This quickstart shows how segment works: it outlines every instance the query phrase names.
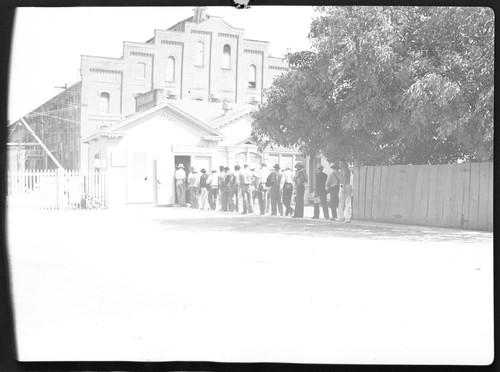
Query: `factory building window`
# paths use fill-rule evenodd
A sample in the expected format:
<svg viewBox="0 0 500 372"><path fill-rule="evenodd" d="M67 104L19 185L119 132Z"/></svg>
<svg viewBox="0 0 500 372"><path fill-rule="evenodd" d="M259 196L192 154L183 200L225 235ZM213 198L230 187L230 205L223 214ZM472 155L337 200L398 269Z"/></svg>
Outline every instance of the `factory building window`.
<svg viewBox="0 0 500 372"><path fill-rule="evenodd" d="M257 76L256 70L256 66L254 65L250 65L249 68L249 80L248 84L249 88L256 88L256 74Z"/></svg>
<svg viewBox="0 0 500 372"><path fill-rule="evenodd" d="M100 113L109 113L110 103L110 94L107 92L103 92L101 93L100 94Z"/></svg>
<svg viewBox="0 0 500 372"><path fill-rule="evenodd" d="M167 58L166 70L167 68L166 76L166 80L169 82L174 82L175 78L175 61L174 57L171 56Z"/></svg>
<svg viewBox="0 0 500 372"><path fill-rule="evenodd" d="M231 61L231 48L227 43L223 48L223 63L222 67L225 69L230 69Z"/></svg>
<svg viewBox="0 0 500 372"><path fill-rule="evenodd" d="M195 64L197 66L203 66L204 62L204 45L201 41L197 43L197 44Z"/></svg>
<svg viewBox="0 0 500 372"><path fill-rule="evenodd" d="M145 79L146 77L146 64L141 62L137 63L137 78L140 79Z"/></svg>

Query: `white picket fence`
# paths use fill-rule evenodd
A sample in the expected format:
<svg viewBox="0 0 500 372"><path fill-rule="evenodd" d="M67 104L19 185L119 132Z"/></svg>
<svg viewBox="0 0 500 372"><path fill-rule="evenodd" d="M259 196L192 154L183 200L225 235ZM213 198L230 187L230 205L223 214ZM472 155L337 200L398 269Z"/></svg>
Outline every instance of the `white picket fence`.
<svg viewBox="0 0 500 372"><path fill-rule="evenodd" d="M29 170L25 171L9 170L7 173L7 208L27 208L48 210L61 209L97 209L106 208L108 203L107 184L107 174L103 172L94 172L51 170Z"/></svg>

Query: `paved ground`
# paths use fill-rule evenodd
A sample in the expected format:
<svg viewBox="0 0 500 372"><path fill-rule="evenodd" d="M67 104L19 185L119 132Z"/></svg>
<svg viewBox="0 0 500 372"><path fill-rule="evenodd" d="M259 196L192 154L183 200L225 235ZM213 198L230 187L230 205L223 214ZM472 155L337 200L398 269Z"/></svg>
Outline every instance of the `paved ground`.
<svg viewBox="0 0 500 372"><path fill-rule="evenodd" d="M239 215L174 208L158 208L137 205L111 210L33 212L9 211L8 231L19 348L21 360L168 360L257 361L322 363L361 363L488 364L493 358L493 233L412 226L355 222L344 224L318 220L252 215Z"/></svg>

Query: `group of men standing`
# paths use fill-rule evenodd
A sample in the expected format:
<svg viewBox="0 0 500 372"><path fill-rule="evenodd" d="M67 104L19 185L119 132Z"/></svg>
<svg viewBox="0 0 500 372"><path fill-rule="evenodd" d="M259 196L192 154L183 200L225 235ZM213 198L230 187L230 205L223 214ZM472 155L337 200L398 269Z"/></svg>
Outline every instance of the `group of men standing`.
<svg viewBox="0 0 500 372"><path fill-rule="evenodd" d="M278 163L270 170L265 163L262 163L259 171L245 162L242 170L239 164L235 166L233 171L228 167L220 166L219 171L213 170L210 176L205 169L200 169L200 176L193 166L187 177L183 164L179 164L175 173L176 190L179 204L185 206L188 202L192 208L203 210L216 210L219 204L221 211L246 214L254 212L257 199L260 214L263 215L270 212L271 215L291 216L295 218L304 218L304 203L305 187L308 182L308 176L301 162L295 164L295 173L288 166L282 171ZM319 219L320 205L323 210L323 216L326 220L330 219L326 195L330 195L331 220L342 222L351 222L351 207L352 187L350 183L350 171L346 162L342 159L338 165L331 163L331 172L327 174L323 172L323 168L320 164L316 170L314 194L314 219ZM295 191L295 208L292 208L292 197Z"/></svg>

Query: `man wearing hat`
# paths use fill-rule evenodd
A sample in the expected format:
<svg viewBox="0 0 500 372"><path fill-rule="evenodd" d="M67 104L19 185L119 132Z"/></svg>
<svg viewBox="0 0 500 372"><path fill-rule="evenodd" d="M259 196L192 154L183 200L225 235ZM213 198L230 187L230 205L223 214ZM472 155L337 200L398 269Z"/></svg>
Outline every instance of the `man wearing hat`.
<svg viewBox="0 0 500 372"><path fill-rule="evenodd" d="M207 180L209 176L208 175L205 168L202 168L201 171L202 174L200 178L200 186L199 184L200 190L200 201L199 199L200 210L205 210L209 208L206 208L208 203L208 193Z"/></svg>
<svg viewBox="0 0 500 372"><path fill-rule="evenodd" d="M339 198L338 213L338 217L336 221L350 223L352 215L352 209L351 202L353 189L350 183L351 177L351 172L347 163L345 159L341 159L339 162L340 172L340 181Z"/></svg>
<svg viewBox="0 0 500 372"><path fill-rule="evenodd" d="M222 188L223 178L225 177L224 172L224 166L220 165L222 166L219 166L218 181L217 183L218 187L218 198L216 198L216 203L221 206L219 210L221 211L223 210L222 205ZM218 199L218 204L217 202Z"/></svg>
<svg viewBox="0 0 500 372"><path fill-rule="evenodd" d="M296 191L296 204L294 213L293 218L303 218L304 210L304 203L305 185L308 181L308 177L306 172L303 168L302 162L298 162L295 166L296 171L294 180Z"/></svg>
<svg viewBox="0 0 500 372"><path fill-rule="evenodd" d="M271 215L276 216L278 210L282 217L283 215L283 204L281 199L282 193L282 183L283 179L282 175L280 171L280 166L277 164L274 165L274 171L271 173L275 175L272 178L270 186L271 204Z"/></svg>
<svg viewBox="0 0 500 372"><path fill-rule="evenodd" d="M337 216L337 209L339 201L340 174L339 172L340 168L334 163L331 163L330 166L331 172L328 176L326 183L326 189L328 189L330 194L331 220L336 220Z"/></svg>
<svg viewBox="0 0 500 372"><path fill-rule="evenodd" d="M234 179L234 183L232 189L230 193L230 198L235 201L234 202L235 212L239 212L239 201L240 181L240 171L241 167L239 165L235 165L233 175Z"/></svg>
<svg viewBox="0 0 500 372"><path fill-rule="evenodd" d="M231 201L229 197L233 182L233 175L230 171L230 167L225 166L222 174L221 193L221 203L223 212L234 211L234 205Z"/></svg>
<svg viewBox="0 0 500 372"><path fill-rule="evenodd" d="M250 187L253 181L253 172L251 172L247 163L245 163L243 169L240 173L239 178L240 176L240 185L242 196L242 200L243 210L242 214L253 213L253 209L251 191Z"/></svg>
<svg viewBox="0 0 500 372"><path fill-rule="evenodd" d="M319 202L314 202L314 214L313 219L319 219L319 213L320 215L319 209L320 203L323 210L323 215L326 220L330 219L329 218L329 214L327 202L327 194L328 190L326 188L326 181L328 177L323 171L323 167L320 163L316 169L317 173L316 173L314 194L317 199L319 196Z"/></svg>
<svg viewBox="0 0 500 372"><path fill-rule="evenodd" d="M207 178L208 202L211 210L215 210L216 208L216 201L218 190L218 175L216 170L212 170L212 174Z"/></svg>
<svg viewBox="0 0 500 372"><path fill-rule="evenodd" d="M286 209L285 212L285 216L293 215L293 210L291 206L291 200L293 192L294 175L290 167L286 167L282 174L283 189L282 193L283 197L283 203Z"/></svg>
<svg viewBox="0 0 500 372"><path fill-rule="evenodd" d="M257 191L257 195L259 204L260 214L263 215L266 213L268 188L266 185L268 177L270 173L265 162L261 164L260 175L260 180Z"/></svg>
<svg viewBox="0 0 500 372"><path fill-rule="evenodd" d="M188 176L188 190L189 202L192 208L198 209L198 194L200 178L194 167L191 167L191 171Z"/></svg>
<svg viewBox="0 0 500 372"><path fill-rule="evenodd" d="M256 168L253 164L249 168L252 173L252 182L250 187L250 191L252 206L253 211L255 208L255 200L257 199L258 193L258 189L260 181L260 178L258 173L256 173Z"/></svg>
<svg viewBox="0 0 500 372"><path fill-rule="evenodd" d="M183 164L179 164L176 171L174 175L176 187L176 192L178 200L178 204L182 205L180 206L185 206L186 183L186 173L184 170L184 166Z"/></svg>

